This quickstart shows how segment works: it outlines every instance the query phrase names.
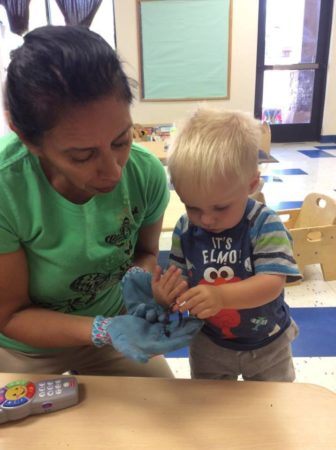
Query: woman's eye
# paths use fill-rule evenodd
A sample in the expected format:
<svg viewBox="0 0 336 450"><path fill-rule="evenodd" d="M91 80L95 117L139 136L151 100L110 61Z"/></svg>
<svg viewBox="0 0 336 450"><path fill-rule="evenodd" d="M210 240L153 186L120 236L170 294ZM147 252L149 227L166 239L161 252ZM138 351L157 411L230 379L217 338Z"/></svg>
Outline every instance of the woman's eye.
<svg viewBox="0 0 336 450"><path fill-rule="evenodd" d="M71 160L75 163L84 163L90 160L94 154L93 150L92 152L88 153L87 153L81 157L73 157L72 155Z"/></svg>
<svg viewBox="0 0 336 450"><path fill-rule="evenodd" d="M125 141L116 143L112 143L111 146L114 148L121 148L129 145L130 141L129 143L129 140Z"/></svg>

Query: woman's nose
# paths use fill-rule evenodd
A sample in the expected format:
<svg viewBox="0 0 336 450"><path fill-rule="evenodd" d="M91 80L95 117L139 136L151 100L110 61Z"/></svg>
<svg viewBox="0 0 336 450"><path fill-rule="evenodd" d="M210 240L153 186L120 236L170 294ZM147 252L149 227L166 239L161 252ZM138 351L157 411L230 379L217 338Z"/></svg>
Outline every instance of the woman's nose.
<svg viewBox="0 0 336 450"><path fill-rule="evenodd" d="M116 181L120 179L122 170L122 168L118 161L115 157L114 155L109 155L102 158L101 159L99 167L99 177L103 179Z"/></svg>

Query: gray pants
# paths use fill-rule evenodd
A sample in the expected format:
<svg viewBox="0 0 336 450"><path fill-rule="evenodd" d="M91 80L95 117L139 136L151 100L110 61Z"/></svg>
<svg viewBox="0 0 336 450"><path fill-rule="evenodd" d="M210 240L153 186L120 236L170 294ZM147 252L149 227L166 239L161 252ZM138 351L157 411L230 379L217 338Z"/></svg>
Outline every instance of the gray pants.
<svg viewBox="0 0 336 450"><path fill-rule="evenodd" d="M212 342L207 335L201 332L196 335L193 340L190 347L190 357L191 377L203 379L217 379L236 380L240 374L244 380L265 381L284 381L291 382L295 380L295 373L292 356L291 343L298 334L298 327L293 320L291 324L279 337L269 344L261 348L250 351L237 351L221 347Z"/></svg>
<svg viewBox="0 0 336 450"><path fill-rule="evenodd" d="M164 357L158 356L151 358L148 363L144 364L138 363L126 358L110 346L106 346L99 348L87 346L66 349L60 353L45 355L41 354L33 355L6 349L0 347L0 372L25 373L61 374L68 371L73 370L77 372L81 375L103 375L122 376L153 377L174 378L172 373Z"/></svg>

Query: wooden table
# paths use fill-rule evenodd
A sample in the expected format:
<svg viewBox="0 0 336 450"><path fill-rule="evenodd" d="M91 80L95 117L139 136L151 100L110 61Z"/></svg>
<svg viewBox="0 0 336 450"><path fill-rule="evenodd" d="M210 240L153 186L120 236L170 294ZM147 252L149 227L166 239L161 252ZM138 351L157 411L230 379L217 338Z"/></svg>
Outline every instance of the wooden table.
<svg viewBox="0 0 336 450"><path fill-rule="evenodd" d="M168 155L168 150L164 141L139 141L138 144L144 147L156 155L164 165L166 163ZM264 163L277 163L278 161L271 155L259 149L259 164Z"/></svg>
<svg viewBox="0 0 336 450"><path fill-rule="evenodd" d="M167 149L166 151L165 145L163 141L139 141L141 142L136 142L140 145L150 151L158 157L163 164L167 163L166 162L167 156Z"/></svg>
<svg viewBox="0 0 336 450"><path fill-rule="evenodd" d="M317 450L336 449L336 395L324 388L314 385L294 383L238 382L198 380L77 376L80 386L80 403L70 408L44 415L31 416L16 422L0 425L0 450L102 450L106 449L187 450L191 449L270 450ZM17 379L27 378L36 381L47 377L42 375L0 374L1 385Z"/></svg>
<svg viewBox="0 0 336 450"><path fill-rule="evenodd" d="M162 226L162 231L172 231L175 227L178 220L182 215L186 213L185 205L182 202L176 192L171 190L170 193L170 197L169 202L165 211Z"/></svg>

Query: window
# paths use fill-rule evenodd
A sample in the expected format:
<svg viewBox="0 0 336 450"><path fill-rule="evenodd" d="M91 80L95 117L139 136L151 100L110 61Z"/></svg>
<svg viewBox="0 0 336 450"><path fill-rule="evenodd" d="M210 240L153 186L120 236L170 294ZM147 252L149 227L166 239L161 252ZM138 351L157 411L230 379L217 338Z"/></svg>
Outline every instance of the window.
<svg viewBox="0 0 336 450"><path fill-rule="evenodd" d="M49 10L50 25L65 25L65 20L55 0L30 0L29 9L29 16L28 31L48 24L48 15L47 6ZM4 7L0 5L0 78L1 86L3 86L6 74L6 69L10 61L10 52L14 49L23 44L23 37L11 32L6 11ZM93 19L90 29L101 35L114 49L115 47L114 13L113 0L103 0ZM0 91L0 136L9 131L4 116L3 107L2 88Z"/></svg>

